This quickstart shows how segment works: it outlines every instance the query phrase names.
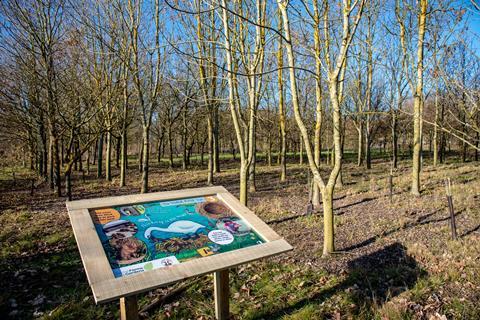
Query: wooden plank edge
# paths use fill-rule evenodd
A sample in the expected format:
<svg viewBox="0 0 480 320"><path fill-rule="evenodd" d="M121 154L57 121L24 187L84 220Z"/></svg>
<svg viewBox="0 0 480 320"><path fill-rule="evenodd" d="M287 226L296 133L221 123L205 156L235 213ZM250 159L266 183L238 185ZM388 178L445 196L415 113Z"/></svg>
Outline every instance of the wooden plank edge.
<svg viewBox="0 0 480 320"><path fill-rule="evenodd" d="M114 280L115 279L103 247L94 226L93 221L87 219L83 219L83 222L87 224L82 226L78 223L73 223L74 220L79 218L73 217L73 215L82 215L90 217L89 213L87 209L82 209L80 210L72 210L68 211L70 221L77 246L82 262L86 276L90 286L95 282L99 282L97 278ZM97 274L94 269L93 271L91 266L95 264L89 252L92 248L87 246L80 238L85 237L85 236L94 237L98 240L98 244L95 249L98 251L98 255L93 258L99 259L101 263L99 266L97 262L95 268L101 267L102 271L102 274Z"/></svg>
<svg viewBox="0 0 480 320"><path fill-rule="evenodd" d="M115 283L116 281L123 282L124 287L135 287L139 283L148 280L152 281L160 279L148 279L154 277L161 278L163 273L167 273L170 271L168 267L145 272L123 278L117 278L95 283L91 285L94 296L95 303L105 303L113 301L123 297L134 295L170 285L171 284L194 277L206 275L214 272L236 267L240 265L281 254L293 250L293 248L285 239L281 239L255 246L231 251L217 255L201 258L204 265L211 265L211 267L207 267L201 272L183 276L194 264L198 264L198 260L191 260L171 267L177 268L177 275L162 283L154 284L141 288L135 288L130 291L126 290L122 291L120 290L115 294L110 294L103 292L105 287L119 285ZM215 267L215 261L223 254L222 258L227 259L231 256L232 263L219 268ZM275 249L265 255L265 247L272 247ZM258 250L261 252L254 252Z"/></svg>
<svg viewBox="0 0 480 320"><path fill-rule="evenodd" d="M193 197L198 197L212 195L222 192L229 192L222 186L212 186L210 187L192 188L179 190L163 191L151 193L140 194L138 193L126 195L85 199L72 201L67 201L66 204L68 210L88 209L131 204L155 201L166 201L174 199L179 199Z"/></svg>

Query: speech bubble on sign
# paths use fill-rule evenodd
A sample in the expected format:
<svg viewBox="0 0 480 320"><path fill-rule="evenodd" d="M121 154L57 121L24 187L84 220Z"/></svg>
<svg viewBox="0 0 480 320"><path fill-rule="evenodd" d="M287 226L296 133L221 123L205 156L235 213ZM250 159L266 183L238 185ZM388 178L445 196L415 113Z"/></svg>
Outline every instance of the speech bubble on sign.
<svg viewBox="0 0 480 320"><path fill-rule="evenodd" d="M208 238L213 242L220 245L227 245L233 242L234 240L234 236L229 232L225 230L213 230L208 233Z"/></svg>

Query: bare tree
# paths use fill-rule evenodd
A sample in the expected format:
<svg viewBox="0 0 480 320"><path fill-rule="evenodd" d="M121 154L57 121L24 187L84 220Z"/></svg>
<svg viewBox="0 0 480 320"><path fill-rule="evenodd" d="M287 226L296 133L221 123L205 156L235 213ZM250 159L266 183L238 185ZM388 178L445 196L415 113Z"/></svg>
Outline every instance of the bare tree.
<svg viewBox="0 0 480 320"><path fill-rule="evenodd" d="M335 153L334 166L326 183L321 176L319 168L316 164L309 139L308 132L300 111L297 83L295 72L295 58L290 31L290 26L287 8L288 3L281 0L277 0L278 5L282 15L289 69L293 108L294 108L295 119L302 135L309 163L310 169L313 175L315 184L319 187L322 195L323 204L324 226L324 247L323 251L324 255L332 253L335 249L334 244L333 195L337 179L340 173L342 162L341 137L340 131L342 116L340 105L340 100L342 96L340 81L342 78L342 69L346 64L347 52L350 45L363 12L364 1L359 2L352 6L352 2L348 0L342 1L342 24L341 43L336 55L335 61L332 61L330 25L331 21L329 18L329 5L328 1L324 1L324 29L325 37L324 41L325 59L325 63L328 75L328 82L330 102L332 107L333 117L332 121ZM352 13L358 4L357 13L352 22L350 17Z"/></svg>

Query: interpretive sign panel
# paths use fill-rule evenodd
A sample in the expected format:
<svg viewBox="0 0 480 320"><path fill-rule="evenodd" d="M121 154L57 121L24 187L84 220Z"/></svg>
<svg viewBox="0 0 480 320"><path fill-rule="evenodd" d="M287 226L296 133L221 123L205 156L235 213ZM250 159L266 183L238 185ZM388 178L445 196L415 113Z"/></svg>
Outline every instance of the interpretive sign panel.
<svg viewBox="0 0 480 320"><path fill-rule="evenodd" d="M83 200L67 202L69 215L87 276L97 302L103 302L149 290L191 277L225 269L244 263L290 250L291 246L248 209L222 187L209 187L207 188Z"/></svg>
<svg viewBox="0 0 480 320"><path fill-rule="evenodd" d="M230 251L263 243L264 241L246 222L235 214L216 196L207 196L163 201L159 201L130 205L90 210L95 227L116 278L162 267L178 264L185 261Z"/></svg>

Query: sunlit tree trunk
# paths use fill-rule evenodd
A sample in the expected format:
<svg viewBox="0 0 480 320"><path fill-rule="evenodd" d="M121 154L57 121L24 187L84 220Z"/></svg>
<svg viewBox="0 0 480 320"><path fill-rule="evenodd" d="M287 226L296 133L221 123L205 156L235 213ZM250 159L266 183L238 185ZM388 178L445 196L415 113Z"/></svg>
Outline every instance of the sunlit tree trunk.
<svg viewBox="0 0 480 320"><path fill-rule="evenodd" d="M395 170L398 166L398 148L397 123L397 118L396 111L392 109L391 112L391 125L392 145L392 165Z"/></svg>
<svg viewBox="0 0 480 320"><path fill-rule="evenodd" d="M128 162L128 155L127 144L128 134L127 130L128 128L127 124L128 118L128 105L129 101L128 88L128 68L124 64L122 74L123 96L122 126L120 135L121 137L121 149L120 154L121 152L120 171L120 187L124 187L126 184L126 177Z"/></svg>
<svg viewBox="0 0 480 320"><path fill-rule="evenodd" d="M414 132L413 141L414 145L413 150L412 177L411 193L419 197L420 194L420 180L421 158L422 125L423 95L423 65L424 45L424 41L426 26L426 21L428 0L420 0L420 7L418 31L417 58L416 85L414 96Z"/></svg>
<svg viewBox="0 0 480 320"><path fill-rule="evenodd" d="M250 166L253 162L256 149L255 142L255 132L256 112L259 102L259 93L261 90L261 76L259 76L263 71L263 66L265 39L265 31L262 26L265 22L265 2L261 0L256 0L256 6L255 47L247 49L247 44L239 41L240 37L248 37L249 33L241 23L238 25L239 33L234 32L235 39L231 40L231 27L228 16L229 12L226 0L221 1L226 58L228 73L228 86L229 96L228 100L240 153L240 203L247 205L247 198L248 176L250 172ZM241 116L242 109L240 105L241 101L237 98L239 94L235 73L239 68L232 56L234 52L239 54L241 58L247 66L247 77L246 75L248 98L247 116L244 121ZM232 43L239 45L232 51ZM243 128L239 125L241 120Z"/></svg>
<svg viewBox="0 0 480 320"><path fill-rule="evenodd" d="M198 12L196 16L197 22L196 35L197 33L197 43L199 60L198 64L200 79L200 85L204 106L207 110L206 114L207 120L207 136L208 158L207 184L211 186L214 182L214 172L220 171L219 164L218 128L218 118L217 110L218 106L214 100L216 93L216 73L217 67L215 64L215 46L212 47L211 42L214 42L214 36L212 31L205 40L205 31L203 18L201 12L201 2L197 0L196 4ZM211 29L215 28L215 17L212 12L210 17Z"/></svg>
<svg viewBox="0 0 480 320"><path fill-rule="evenodd" d="M283 41L282 37L279 37L278 51L277 54L278 76L278 98L279 96L278 105L279 120L280 140L279 160L280 164L280 181L282 182L286 181L286 120L285 110L283 78ZM283 27L283 21L281 17L279 17L279 28L282 29Z"/></svg>
<svg viewBox="0 0 480 320"><path fill-rule="evenodd" d="M220 152L221 154L220 143L219 134L220 126L218 105L215 101L213 109L214 116L213 117L214 128L213 133L213 142L214 148L213 146L214 156L213 170L216 174L221 172L220 161ZM217 66L211 66L216 70ZM215 96L215 94L216 90L215 89L211 91L213 91ZM216 79L212 80L216 83Z"/></svg>
<svg viewBox="0 0 480 320"><path fill-rule="evenodd" d="M130 44L129 48L133 59L131 67L134 85L136 89L138 101L141 111L142 135L141 167L142 171L141 192L146 194L149 190L148 182L149 174L150 130L153 113L157 106L157 99L160 87L160 73L162 57L161 57L160 34L161 23L160 20L160 14L161 10L159 0L155 0L153 8L154 31L153 32L155 59L153 53L149 58L147 65L149 69L145 74L148 75L148 79L142 79L140 73L142 67L144 67L144 63L141 64L140 58L143 57L139 43L144 44L140 40L139 31L142 31L141 24L141 20L143 16L141 3L129 0L127 4L128 20L128 33L130 37ZM148 81L147 86L144 81Z"/></svg>
<svg viewBox="0 0 480 320"><path fill-rule="evenodd" d="M313 0L314 18L314 40L315 62L315 70L316 74L315 83L315 93L316 97L315 106L315 121L314 144L314 159L316 165L319 169L321 160L321 137L323 116L322 99L323 99L321 69L321 50L320 27L320 17L318 5L318 0ZM320 190L317 184L314 183L312 187L312 203L315 209L320 209Z"/></svg>
<svg viewBox="0 0 480 320"><path fill-rule="evenodd" d="M368 25L367 38L366 40L367 44L367 74L366 101L366 106L365 129L365 160L367 169L371 169L371 145L372 141L371 136L371 116L372 106L373 66L373 45L372 22L371 13L369 12L367 16Z"/></svg>
<svg viewBox="0 0 480 320"><path fill-rule="evenodd" d="M433 166L437 166L438 160L439 147L438 138L439 113L438 94L438 79L435 79L435 89L434 106L435 110L434 123L433 144Z"/></svg>
<svg viewBox="0 0 480 320"><path fill-rule="evenodd" d="M342 9L343 15L343 25L341 46L338 51L334 66L330 61L330 52L328 10L328 1L324 2L325 39L326 57L325 57L328 68L328 76L329 94L332 107L333 117L332 121L335 156L334 166L331 172L327 183L325 184L316 165L310 142L308 138L308 131L302 118L300 110L296 76L295 73L295 61L294 54L290 32L290 27L287 9L287 2L280 0L276 0L283 19L283 29L286 42L286 46L289 70L292 101L296 123L302 135L310 169L313 175L314 182L320 188L323 201L324 231L324 247L323 251L324 255L328 255L334 251L334 229L333 206L333 193L341 168L342 159L341 144L341 121L340 98L342 94L339 90L339 86L340 74L342 67L346 65L346 59L348 48L351 42L363 10L364 1L361 2L353 27L354 28L350 28L350 16L352 8L350 0L344 0Z"/></svg>

